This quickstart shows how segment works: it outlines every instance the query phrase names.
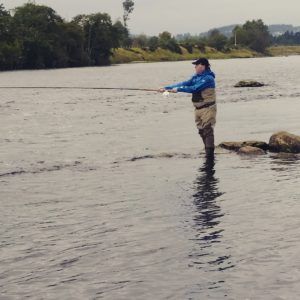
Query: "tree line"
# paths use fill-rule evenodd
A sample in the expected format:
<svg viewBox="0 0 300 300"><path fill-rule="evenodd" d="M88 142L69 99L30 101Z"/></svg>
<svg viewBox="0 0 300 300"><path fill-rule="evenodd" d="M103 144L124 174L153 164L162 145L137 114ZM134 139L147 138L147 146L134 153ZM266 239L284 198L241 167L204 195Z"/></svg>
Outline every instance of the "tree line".
<svg viewBox="0 0 300 300"><path fill-rule="evenodd" d="M14 9L13 14L6 10L3 5L0 5L0 70L15 69L32 69L105 65L109 64L109 58L111 54L111 49L120 47L127 46L129 35L128 29L119 21L112 23L111 17L105 13L99 13L87 15L78 15L68 22L58 15L52 8L42 5L37 5L33 3L28 3Z"/></svg>
<svg viewBox="0 0 300 300"><path fill-rule="evenodd" d="M261 20L248 21L241 26L236 26L233 31L232 37L228 38L217 30L212 30L206 37L187 34L175 37L165 30L157 36L138 35L134 36L130 35L127 24L134 7L134 1L126 0L123 3L124 14L123 21L112 22L111 18L107 13L84 14L75 16L71 21L66 21L51 8L47 6L34 4L30 2L15 8L12 13L0 3L0 70L53 68L108 65L112 54L112 50L120 47L129 49L133 47L139 47L150 51L154 51L159 48L167 49L173 52L181 53L183 48L192 53L196 48L205 53L205 47L209 46L224 52L237 47L246 47L259 52L264 53L271 44L300 44L300 33L287 32L280 36L274 37L269 33L267 25Z"/></svg>
<svg viewBox="0 0 300 300"><path fill-rule="evenodd" d="M286 31L284 34L274 37L273 40L274 43L280 45L300 45L300 32L298 32Z"/></svg>

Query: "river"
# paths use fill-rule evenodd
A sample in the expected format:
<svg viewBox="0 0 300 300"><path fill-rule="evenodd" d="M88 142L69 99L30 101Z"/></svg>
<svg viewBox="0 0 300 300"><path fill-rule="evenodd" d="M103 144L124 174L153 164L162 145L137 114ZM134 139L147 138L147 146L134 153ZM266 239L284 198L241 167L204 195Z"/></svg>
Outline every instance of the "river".
<svg viewBox="0 0 300 300"><path fill-rule="evenodd" d="M214 163L205 162L202 142L194 125L192 104L188 95L178 93L164 99L161 94L151 92L106 90L76 90L0 89L0 200L0 299L252 299L300 299L300 233L300 155L269 154L246 158L217 148ZM212 68L217 77L218 111L215 142L250 140L268 141L273 132L284 130L300 135L300 56L270 58L211 60ZM120 65L104 67L52 70L0 72L0 86L56 86L156 88L188 78L194 70L190 62L165 62ZM268 84L261 88L234 88L233 84L243 79L254 79Z"/></svg>

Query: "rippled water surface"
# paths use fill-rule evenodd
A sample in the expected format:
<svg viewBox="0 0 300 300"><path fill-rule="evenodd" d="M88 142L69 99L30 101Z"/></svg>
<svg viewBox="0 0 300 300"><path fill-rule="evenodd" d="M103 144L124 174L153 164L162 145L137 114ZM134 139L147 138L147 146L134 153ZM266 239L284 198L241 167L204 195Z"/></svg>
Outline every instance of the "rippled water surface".
<svg viewBox="0 0 300 300"><path fill-rule="evenodd" d="M218 149L215 162L206 162L203 153L203 146L194 126L192 105L187 95L177 94L165 99L159 94L148 92L89 90L0 90L0 197L1 201L0 222L0 299L241 299L300 299L300 243L300 157L296 155L269 154L257 157L244 157ZM300 135L300 56L291 57L224 60L212 61L213 70L217 73L218 95L218 119L216 129L216 141L262 140L267 142L273 132L284 130ZM59 70L6 72L0 74L0 86L58 86L155 88L188 78L194 70L189 61L165 63L135 64L108 67ZM267 86L260 88L234 89L233 85L241 79L253 79L265 82Z"/></svg>

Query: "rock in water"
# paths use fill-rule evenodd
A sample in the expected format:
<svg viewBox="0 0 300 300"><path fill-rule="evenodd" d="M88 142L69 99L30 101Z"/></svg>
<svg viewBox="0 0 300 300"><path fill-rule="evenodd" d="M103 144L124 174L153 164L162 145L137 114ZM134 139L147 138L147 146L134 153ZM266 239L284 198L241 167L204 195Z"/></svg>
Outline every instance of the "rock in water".
<svg viewBox="0 0 300 300"><path fill-rule="evenodd" d="M279 132L272 135L269 142L270 151L277 152L298 153L300 153L300 136L295 135L287 132Z"/></svg>
<svg viewBox="0 0 300 300"><path fill-rule="evenodd" d="M243 147L238 150L238 154L249 155L260 155L265 154L265 151L259 148L250 146L247 146Z"/></svg>
<svg viewBox="0 0 300 300"><path fill-rule="evenodd" d="M220 147L229 150L237 151L241 148L247 146L249 146L259 148L263 150L268 150L269 146L267 143L260 141L245 141L243 142L223 142L218 146Z"/></svg>
<svg viewBox="0 0 300 300"><path fill-rule="evenodd" d="M244 80L243 81L239 81L238 83L233 86L236 87L261 87L265 85L266 84L257 81L249 80L248 81Z"/></svg>

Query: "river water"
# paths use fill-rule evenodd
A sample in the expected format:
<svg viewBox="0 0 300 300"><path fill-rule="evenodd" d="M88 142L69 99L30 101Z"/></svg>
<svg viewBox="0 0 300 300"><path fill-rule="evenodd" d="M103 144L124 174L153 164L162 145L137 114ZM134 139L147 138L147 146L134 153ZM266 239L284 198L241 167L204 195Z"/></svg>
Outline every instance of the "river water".
<svg viewBox="0 0 300 300"><path fill-rule="evenodd" d="M296 155L268 154L257 157L243 157L218 148L214 163L206 162L201 141L194 126L192 104L188 95L178 93L166 99L156 93L148 92L89 90L0 90L0 197L1 201L0 222L0 299L270 299L300 299L300 293L300 157ZM284 130L300 135L300 55L290 57L222 60L212 61L212 68L217 73L218 97L218 116L216 130L216 141L262 140L267 142L274 132ZM132 64L98 68L6 72L0 73L0 86L51 86L155 88L188 78L194 70L190 62L166 62ZM241 79L253 79L265 82L266 87L237 89L232 86Z"/></svg>

